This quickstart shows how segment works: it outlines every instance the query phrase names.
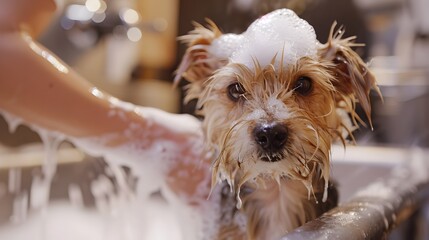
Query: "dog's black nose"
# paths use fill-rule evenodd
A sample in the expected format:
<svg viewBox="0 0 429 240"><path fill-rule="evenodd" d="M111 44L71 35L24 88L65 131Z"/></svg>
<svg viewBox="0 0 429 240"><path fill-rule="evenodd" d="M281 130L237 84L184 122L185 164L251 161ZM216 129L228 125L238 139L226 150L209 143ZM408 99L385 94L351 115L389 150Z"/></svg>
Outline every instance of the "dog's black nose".
<svg viewBox="0 0 429 240"><path fill-rule="evenodd" d="M260 124L255 127L253 133L256 142L262 149L271 153L277 152L281 150L284 146L287 141L288 137L288 129L285 125L278 123L266 123L264 124Z"/></svg>

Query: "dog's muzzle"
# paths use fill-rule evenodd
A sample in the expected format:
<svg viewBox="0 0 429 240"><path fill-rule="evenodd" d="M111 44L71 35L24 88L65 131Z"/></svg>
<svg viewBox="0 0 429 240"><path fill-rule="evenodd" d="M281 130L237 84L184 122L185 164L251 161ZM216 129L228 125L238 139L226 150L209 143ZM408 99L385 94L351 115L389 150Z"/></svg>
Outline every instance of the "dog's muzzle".
<svg viewBox="0 0 429 240"><path fill-rule="evenodd" d="M253 133L254 139L262 151L262 155L261 160L270 162L274 162L278 161L282 159L282 153L285 145L288 139L288 128L283 124L275 122L265 123L259 124L254 128Z"/></svg>

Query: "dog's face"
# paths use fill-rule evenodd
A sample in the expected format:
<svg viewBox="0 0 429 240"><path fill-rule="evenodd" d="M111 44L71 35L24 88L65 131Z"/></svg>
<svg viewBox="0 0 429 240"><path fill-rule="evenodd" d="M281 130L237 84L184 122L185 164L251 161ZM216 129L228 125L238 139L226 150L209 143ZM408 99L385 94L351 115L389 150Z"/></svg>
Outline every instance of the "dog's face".
<svg viewBox="0 0 429 240"><path fill-rule="evenodd" d="M248 180L260 177L271 177L277 180L284 176L311 182L311 173L319 166L325 172L329 174L329 152L333 131L338 126L338 119L335 110L335 102L332 94L334 88L324 66L312 59L302 58L287 70L281 71L272 65L264 67L260 66L250 69L239 63L230 63L218 70L204 89L200 100L205 113L204 126L208 141L219 154L214 166L214 174L225 178L232 183L236 179L239 185Z"/></svg>
<svg viewBox="0 0 429 240"><path fill-rule="evenodd" d="M357 119L354 110L355 102L359 101L370 119L369 90L375 83L374 78L360 58L351 48L353 38L341 39L342 32L332 33L328 43L321 45L316 39L313 28L289 10L283 9L273 12L255 21L246 32L240 35L223 34L212 24L210 30L198 25L194 31L184 38L190 46L178 71L178 77L183 76L191 82L188 92L187 99L197 98L199 111L204 116L203 125L208 146L218 154L213 166L213 183L220 179L226 179L237 191L245 181L272 178L278 181L283 177L302 180L310 190L315 174L324 178L326 184L329 176L329 158L331 142L338 138L344 141L344 137L351 132L353 125L347 115L351 115L353 120Z"/></svg>

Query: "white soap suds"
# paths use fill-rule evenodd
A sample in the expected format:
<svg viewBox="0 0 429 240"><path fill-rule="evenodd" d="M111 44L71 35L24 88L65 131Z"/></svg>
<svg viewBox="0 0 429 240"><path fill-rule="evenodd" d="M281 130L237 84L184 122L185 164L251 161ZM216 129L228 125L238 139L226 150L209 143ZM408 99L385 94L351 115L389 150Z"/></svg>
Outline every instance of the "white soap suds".
<svg viewBox="0 0 429 240"><path fill-rule="evenodd" d="M3 111L0 111L0 115L4 118L8 125L9 131L10 133L14 133L16 130L18 126L22 124L22 120L21 119L16 117L12 115L7 112Z"/></svg>
<svg viewBox="0 0 429 240"><path fill-rule="evenodd" d="M302 57L308 57L312 58L316 56L319 42L317 41L315 32L313 27L304 20L300 18L292 11L288 9L280 9L263 16L251 24L245 32L239 35L231 34L226 34L214 40L209 50L213 55L223 58L230 58L231 62L245 64L248 68L253 69L255 60L263 67L269 65L274 57L276 57L275 66L278 67L293 64Z"/></svg>
<svg viewBox="0 0 429 240"><path fill-rule="evenodd" d="M194 196L177 195L171 191L166 182L166 173L183 149L193 152L198 157L203 149L203 137L200 131L200 122L191 116L166 113L160 110L135 106L116 99L111 101L112 114L124 115L126 111L132 111L143 116L148 124L147 128L141 130L137 124L130 122L129 128L121 132L107 134L102 136L79 138L63 135L53 131L49 131L34 124L26 124L32 129L39 134L44 144L45 154L45 159L42 166L42 175L33 176L30 192L30 196L19 194L14 201L13 214L11 220L15 222L21 222L27 219L27 208L40 211L41 215L48 215L49 199L53 177L56 172L56 151L61 141L66 139L92 156L103 156L109 165L108 175L113 176L118 186L115 190L111 182L104 175L96 178L90 185L97 209L102 214L107 214L106 217L113 219L117 230L122 232L133 231L144 219L142 214L138 215L132 209L146 204L151 194L156 191L161 191L166 198L171 209L171 214L181 226L181 235L175 239L196 239L205 239L201 235L216 232L215 219L218 215L213 210L214 199L206 200L206 195L209 190L209 182L201 182L197 192ZM187 139L179 146L172 140L165 139L156 141L157 145L148 145L149 141L145 141L145 134L156 136L163 133L158 132L160 127L152 128L153 124L161 125L164 130L177 133L186 133ZM138 178L136 192L132 192L127 182L121 166L128 166ZM126 141L122 144L115 146L109 146L109 142L122 136L130 137L134 134L140 134L142 141ZM82 204L82 197L79 189L71 187L69 191L72 205L78 206ZM11 170L11 181L10 191L19 191L19 177L15 170ZM49 239L46 218L42 216L41 220L40 239ZM23 122L21 119L5 112L0 110L1 115L7 115L7 122L13 124L14 128ZM129 240L137 238L126 234L119 239ZM106 229L110 229L113 222L106 219ZM189 201L199 204L199 207L187 205ZM100 97L104 97L100 92L92 90L92 94L96 94Z"/></svg>
<svg viewBox="0 0 429 240"><path fill-rule="evenodd" d="M226 59L230 58L233 52L235 52L240 45L245 39L245 38L244 34L239 35L237 34L233 34L229 33L231 34L224 34L218 38L214 40L210 46L209 47L209 52L215 56L222 59Z"/></svg>

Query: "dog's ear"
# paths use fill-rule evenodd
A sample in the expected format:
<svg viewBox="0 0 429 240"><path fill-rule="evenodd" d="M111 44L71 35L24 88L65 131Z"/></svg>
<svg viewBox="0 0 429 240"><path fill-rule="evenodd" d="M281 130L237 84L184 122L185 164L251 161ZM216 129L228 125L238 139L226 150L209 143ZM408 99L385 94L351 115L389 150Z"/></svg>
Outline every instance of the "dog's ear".
<svg viewBox="0 0 429 240"><path fill-rule="evenodd" d="M179 83L182 77L191 83L188 87L188 92L185 100L187 101L198 97L203 88L206 83L206 81L213 73L216 70L225 64L225 60L217 58L217 57L210 53L210 46L214 40L222 35L222 34L218 27L210 20L206 19L208 23L208 28L202 25L194 22L195 29L189 32L189 34L178 38L178 39L187 44L187 49L177 70L176 71L176 75L174 80L175 86Z"/></svg>
<svg viewBox="0 0 429 240"><path fill-rule="evenodd" d="M349 111L352 115L354 120L356 118L360 120L354 113L354 104L357 100L359 102L372 128L371 113L370 92L371 88L375 89L381 97L374 75L369 70L367 65L351 47L356 47L363 46L363 44L358 44L353 41L357 38L355 36L342 39L345 30L341 27L336 31L334 33L336 23L334 23L331 29L328 41L319 48L319 54L322 59L328 61L328 65L334 78L332 82L336 90L336 98L337 102L345 101L351 105Z"/></svg>

